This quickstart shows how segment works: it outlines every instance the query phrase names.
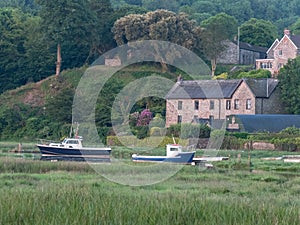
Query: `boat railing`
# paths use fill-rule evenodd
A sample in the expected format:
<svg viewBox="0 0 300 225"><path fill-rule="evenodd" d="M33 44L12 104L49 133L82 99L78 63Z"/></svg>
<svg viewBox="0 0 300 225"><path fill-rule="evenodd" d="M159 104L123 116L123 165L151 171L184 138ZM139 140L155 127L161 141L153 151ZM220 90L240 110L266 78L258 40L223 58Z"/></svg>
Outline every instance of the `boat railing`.
<svg viewBox="0 0 300 225"><path fill-rule="evenodd" d="M50 140L44 139L37 139L37 144L49 145L51 143L57 143L57 141Z"/></svg>

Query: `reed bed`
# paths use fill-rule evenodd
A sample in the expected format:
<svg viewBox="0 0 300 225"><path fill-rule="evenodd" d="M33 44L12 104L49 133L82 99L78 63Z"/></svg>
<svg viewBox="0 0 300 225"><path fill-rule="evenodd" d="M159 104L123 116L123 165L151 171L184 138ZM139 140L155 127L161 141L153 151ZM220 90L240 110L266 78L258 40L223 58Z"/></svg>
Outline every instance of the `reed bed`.
<svg viewBox="0 0 300 225"><path fill-rule="evenodd" d="M0 224L123 224L206 224L241 224L272 225L277 224L298 225L300 220L300 176L293 172L288 176L277 171L269 170L275 165L265 162L264 170L259 170L237 169L233 166L235 161L217 163L214 169L207 170L194 166L183 166L177 173L161 182L150 185L137 186L123 185L108 180L92 164L73 162L47 162L36 160L4 157L0 157ZM98 167L108 174L111 165L104 164ZM261 169L263 162L254 158L254 165L258 164ZM123 171L123 176L128 176L132 174L131 169ZM120 168L114 167L112 174L118 172ZM142 170L141 174L148 170L146 165ZM289 168L289 165L280 165L284 168ZM246 159L240 163L247 165Z"/></svg>

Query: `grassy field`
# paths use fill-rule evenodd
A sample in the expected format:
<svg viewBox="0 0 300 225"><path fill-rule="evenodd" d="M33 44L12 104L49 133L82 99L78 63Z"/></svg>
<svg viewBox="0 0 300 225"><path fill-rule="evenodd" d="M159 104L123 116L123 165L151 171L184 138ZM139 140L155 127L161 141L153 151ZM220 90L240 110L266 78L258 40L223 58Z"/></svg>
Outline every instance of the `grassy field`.
<svg viewBox="0 0 300 225"><path fill-rule="evenodd" d="M132 172L132 168L140 168L139 180L152 175L147 173L148 164L136 164L129 162L118 167L111 164L92 165L87 163L69 162L48 162L26 158L4 156L0 157L0 224L131 224L216 224L233 225L248 224L263 225L300 224L300 165L278 161L262 161L261 157L278 156L288 153L259 151L251 152L251 168L248 160L249 152L238 151L220 151L218 155L231 155L231 160L215 163L213 169L206 169L196 166L182 166L175 174L152 185L123 185L117 182L111 182L109 178L121 171L122 178L128 181L136 179L136 174ZM156 174L164 174L169 170L173 170L175 165L169 165L156 168ZM239 152L242 157L241 162L236 158ZM117 149L120 155L121 149Z"/></svg>

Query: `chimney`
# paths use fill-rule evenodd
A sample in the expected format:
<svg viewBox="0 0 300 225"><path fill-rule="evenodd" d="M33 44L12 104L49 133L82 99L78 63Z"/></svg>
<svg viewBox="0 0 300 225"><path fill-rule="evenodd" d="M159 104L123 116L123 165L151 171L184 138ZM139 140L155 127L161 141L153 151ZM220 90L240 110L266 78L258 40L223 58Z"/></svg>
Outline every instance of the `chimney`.
<svg viewBox="0 0 300 225"><path fill-rule="evenodd" d="M284 35L288 35L286 36L290 37L290 30L288 29L284 29Z"/></svg>

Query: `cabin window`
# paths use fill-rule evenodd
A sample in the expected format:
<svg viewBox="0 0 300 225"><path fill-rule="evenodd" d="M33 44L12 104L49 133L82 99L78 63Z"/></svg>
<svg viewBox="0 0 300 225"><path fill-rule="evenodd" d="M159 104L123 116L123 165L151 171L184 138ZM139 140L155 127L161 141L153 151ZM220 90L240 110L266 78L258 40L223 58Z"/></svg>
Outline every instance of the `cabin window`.
<svg viewBox="0 0 300 225"><path fill-rule="evenodd" d="M210 110L213 110L214 108L214 100L210 100Z"/></svg>
<svg viewBox="0 0 300 225"><path fill-rule="evenodd" d="M182 121L182 117L183 116L179 115L178 114L177 123L181 123Z"/></svg>
<svg viewBox="0 0 300 225"><path fill-rule="evenodd" d="M249 110L251 109L251 99L247 99L246 102L246 109Z"/></svg>
<svg viewBox="0 0 300 225"><path fill-rule="evenodd" d="M230 110L231 108L231 100L226 100L226 110Z"/></svg>
<svg viewBox="0 0 300 225"><path fill-rule="evenodd" d="M194 102L194 108L195 110L199 110L199 102L200 101L196 100Z"/></svg>
<svg viewBox="0 0 300 225"><path fill-rule="evenodd" d="M239 109L239 99L235 99L234 102L234 109L237 109L235 110Z"/></svg>
<svg viewBox="0 0 300 225"><path fill-rule="evenodd" d="M182 110L182 101L178 101L178 110Z"/></svg>
<svg viewBox="0 0 300 225"><path fill-rule="evenodd" d="M67 141L67 144L78 144L78 141L76 140L71 140Z"/></svg>

